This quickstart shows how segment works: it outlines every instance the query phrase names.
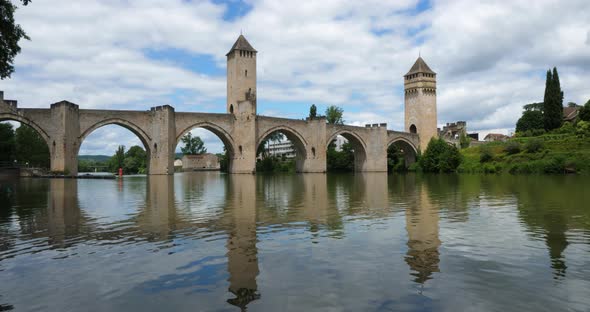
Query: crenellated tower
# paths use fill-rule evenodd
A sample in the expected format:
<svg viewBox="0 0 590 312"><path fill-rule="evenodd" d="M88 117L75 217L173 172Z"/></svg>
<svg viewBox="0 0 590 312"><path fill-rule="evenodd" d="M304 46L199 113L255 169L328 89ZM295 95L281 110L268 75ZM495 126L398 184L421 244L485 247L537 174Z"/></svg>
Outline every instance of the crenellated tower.
<svg viewBox="0 0 590 312"><path fill-rule="evenodd" d="M437 125L436 85L436 73L430 69L423 59L419 57L409 71L404 77L405 101L405 131L420 134L420 147L423 152L431 138L438 136Z"/></svg>
<svg viewBox="0 0 590 312"><path fill-rule="evenodd" d="M227 112L232 114L245 113L256 114L256 58L257 52L250 44L243 35L240 35L232 47L230 51L226 54L227 58ZM248 103L239 104L247 101Z"/></svg>

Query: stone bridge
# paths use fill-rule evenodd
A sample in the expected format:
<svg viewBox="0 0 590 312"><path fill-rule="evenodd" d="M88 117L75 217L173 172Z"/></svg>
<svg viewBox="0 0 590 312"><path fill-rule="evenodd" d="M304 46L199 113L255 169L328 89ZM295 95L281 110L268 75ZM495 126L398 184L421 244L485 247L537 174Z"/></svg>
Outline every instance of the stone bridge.
<svg viewBox="0 0 590 312"><path fill-rule="evenodd" d="M387 149L389 145L396 143L404 150L407 162L412 162L419 148L420 140L417 134L386 130L386 124L374 124L363 127L327 124L325 118L299 120L261 116L247 110L224 114L181 112L175 112L174 108L168 105L153 107L148 111L108 110L79 109L78 105L65 101L52 104L49 109L27 108L19 108L16 101L4 100L0 91L0 121L9 120L17 121L35 129L47 143L50 153L51 170L71 175L77 175L77 156L81 145L86 137L95 130L106 125L114 124L124 127L134 133L142 142L148 155L149 174L172 174L176 147L183 135L195 128L199 127L209 130L218 136L224 144L228 152L230 161L229 169L231 173L255 173L257 148L268 135L279 130L294 144L296 151L296 167L298 172L326 172L326 155L328 144L340 134L352 144L355 156L355 170L367 172L387 171Z"/></svg>

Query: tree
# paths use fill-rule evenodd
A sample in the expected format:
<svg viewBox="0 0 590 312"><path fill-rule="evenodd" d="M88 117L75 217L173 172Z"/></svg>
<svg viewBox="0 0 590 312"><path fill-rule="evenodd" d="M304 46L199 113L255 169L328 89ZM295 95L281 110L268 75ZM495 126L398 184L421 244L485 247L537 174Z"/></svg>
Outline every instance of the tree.
<svg viewBox="0 0 590 312"><path fill-rule="evenodd" d="M123 165L125 172L132 173L146 173L146 163L147 153L142 147L135 145L130 148L125 154L125 159Z"/></svg>
<svg viewBox="0 0 590 312"><path fill-rule="evenodd" d="M584 121L590 121L590 100L588 100L580 110L579 114L579 118Z"/></svg>
<svg viewBox="0 0 590 312"><path fill-rule="evenodd" d="M45 140L32 128L23 124L15 130L16 160L21 164L25 164L27 163L31 166L45 168L49 168L50 158L49 150Z"/></svg>
<svg viewBox="0 0 590 312"><path fill-rule="evenodd" d="M521 133L531 130L529 131L540 129L544 129L544 123L543 114L541 111L533 110L525 110L521 118L517 121L516 128L516 132Z"/></svg>
<svg viewBox="0 0 590 312"><path fill-rule="evenodd" d="M204 143L199 136L192 137L192 134L189 132L180 139L184 143L184 147L181 147L181 150L184 155L192 155L203 154L207 152L207 150L204 146Z"/></svg>
<svg viewBox="0 0 590 312"><path fill-rule="evenodd" d="M315 104L312 104L310 108L309 118L312 119L316 118L317 116L317 106L316 108Z"/></svg>
<svg viewBox="0 0 590 312"><path fill-rule="evenodd" d="M560 127L563 120L563 93L561 89L557 70L554 66L553 73L549 70L547 72L546 85L544 98L543 113L544 127L546 131L549 131Z"/></svg>
<svg viewBox="0 0 590 312"><path fill-rule="evenodd" d="M19 25L15 23L14 14L16 7L8 0L0 0L0 79L9 78L14 71L14 58L21 50L19 43L20 39L24 38L25 39L30 40L23 29ZM23 4L26 5L31 1L29 0L22 0Z"/></svg>
<svg viewBox="0 0 590 312"><path fill-rule="evenodd" d="M117 172L119 168L123 168L124 167L125 155L125 148L123 145L119 145L115 153L111 158L109 162L109 167L111 172Z"/></svg>
<svg viewBox="0 0 590 312"><path fill-rule="evenodd" d="M11 162L14 160L15 152L15 133L12 124L8 123L0 123L0 162Z"/></svg>
<svg viewBox="0 0 590 312"><path fill-rule="evenodd" d="M342 118L343 113L343 109L334 105L330 106L326 109L326 117L327 123L332 124L343 124L344 120Z"/></svg>
<svg viewBox="0 0 590 312"><path fill-rule="evenodd" d="M436 173L445 172L454 172L460 164L462 160L461 155L457 148L453 145L450 145L441 138L436 139L432 138L429 143L426 150L420 159L419 163L424 172L432 172Z"/></svg>
<svg viewBox="0 0 590 312"><path fill-rule="evenodd" d="M284 136L281 132L277 131L270 133L260 144L257 149L257 156L262 154L262 158L264 158L268 157L269 153L270 144L271 142L275 143L284 140Z"/></svg>
<svg viewBox="0 0 590 312"><path fill-rule="evenodd" d="M463 149L469 147L471 142L471 138L464 133L461 133L460 140L460 147Z"/></svg>

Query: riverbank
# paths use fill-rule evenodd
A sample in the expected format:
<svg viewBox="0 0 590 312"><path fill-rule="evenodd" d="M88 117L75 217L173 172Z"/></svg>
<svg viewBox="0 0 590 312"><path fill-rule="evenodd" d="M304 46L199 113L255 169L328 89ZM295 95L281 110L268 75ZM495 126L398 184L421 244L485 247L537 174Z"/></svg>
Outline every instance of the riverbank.
<svg viewBox="0 0 590 312"><path fill-rule="evenodd" d="M493 142L479 146L460 150L464 160L456 170L461 173L500 173L505 172L515 174L529 174L533 173L540 174L590 174L590 138L573 134L547 134L535 137L521 137L512 139L506 142Z"/></svg>

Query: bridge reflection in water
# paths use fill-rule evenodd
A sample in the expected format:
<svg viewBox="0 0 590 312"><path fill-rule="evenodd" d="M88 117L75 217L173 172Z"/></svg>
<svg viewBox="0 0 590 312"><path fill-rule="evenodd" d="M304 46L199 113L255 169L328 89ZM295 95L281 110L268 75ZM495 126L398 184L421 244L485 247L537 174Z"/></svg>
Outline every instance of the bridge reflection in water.
<svg viewBox="0 0 590 312"><path fill-rule="evenodd" d="M166 252L173 257L158 264L171 269L156 274L134 275L128 288L120 285L120 298L141 293L161 293L184 290L197 297L224 284L226 291L222 301L243 309L266 299L270 302L287 287L280 283L298 285L300 278L294 275L281 282L280 269L293 270L300 260L292 259L284 263L274 263L272 259L284 259L285 252L290 257L318 257L317 261L337 261L317 255L333 248L325 240L346 239L351 244L338 262L355 264L355 238L367 228L378 227L380 223L399 226L377 231L390 234L383 241L396 237L405 240L391 250L378 250L389 258L381 258L382 266L376 271L412 282L423 290L446 269L441 264L441 214L449 222L470 223L469 207L485 203L485 194L508 198L518 202L518 218L531 228L530 234L545 241L549 252L548 266L552 268L555 279L565 279L567 271L563 253L569 244L566 232L573 227L588 232L587 224L571 217L579 209L574 206L561 211L549 210L550 222L534 211L539 199L531 198L523 181L506 180L496 177L444 177L389 176L381 173L367 173L351 175L306 174L280 176L224 175L214 171L166 176L133 177L117 181L56 179L46 180L14 180L0 181L0 247L0 265L9 259L26 255L27 251L16 246L30 240L36 253L52 250L60 251L55 258L77 257L78 251L93 246L106 253L103 247L112 245L131 249L146 248L152 252ZM300 268L309 278L315 268ZM285 308L285 302L270 305L277 309ZM276 287L260 287L261 280ZM3 296L2 301L10 302L10 298ZM212 307L219 307L218 303L208 303ZM324 249L313 249L319 243ZM315 301L329 300L328 296ZM398 266L405 261L405 269ZM405 273L407 278L396 276Z"/></svg>

